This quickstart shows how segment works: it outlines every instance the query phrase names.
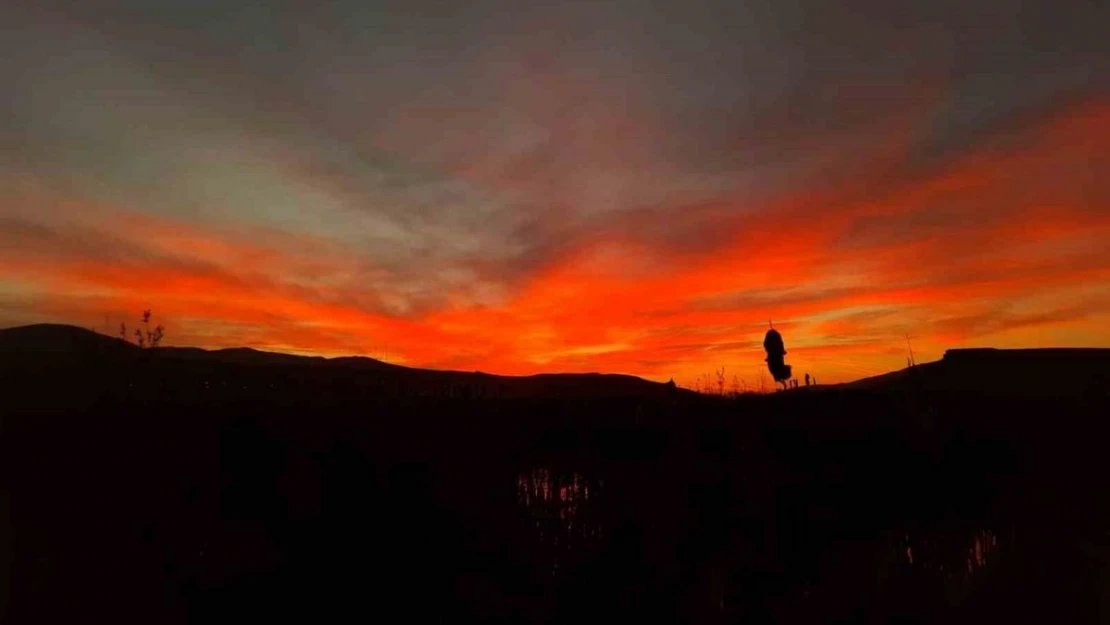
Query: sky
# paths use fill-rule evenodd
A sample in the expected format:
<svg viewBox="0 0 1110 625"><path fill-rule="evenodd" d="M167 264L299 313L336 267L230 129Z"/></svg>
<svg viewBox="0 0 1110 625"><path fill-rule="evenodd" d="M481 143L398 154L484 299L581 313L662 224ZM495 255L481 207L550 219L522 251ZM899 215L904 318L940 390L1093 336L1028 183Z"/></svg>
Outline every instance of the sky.
<svg viewBox="0 0 1110 625"><path fill-rule="evenodd" d="M821 383L850 380L906 366L907 336L919 363L957 347L1110 346L1110 3L1060 1L640 1L542 3L517 0L275 3L195 0L7 1L0 9L0 327L42 322L70 323L112 334L151 308L170 345L235 346L329 356L357 354L415 366L510 374L593 371L628 373L687 386L721 367L747 389L760 385L763 334L771 320L783 334L795 373L812 372Z"/></svg>

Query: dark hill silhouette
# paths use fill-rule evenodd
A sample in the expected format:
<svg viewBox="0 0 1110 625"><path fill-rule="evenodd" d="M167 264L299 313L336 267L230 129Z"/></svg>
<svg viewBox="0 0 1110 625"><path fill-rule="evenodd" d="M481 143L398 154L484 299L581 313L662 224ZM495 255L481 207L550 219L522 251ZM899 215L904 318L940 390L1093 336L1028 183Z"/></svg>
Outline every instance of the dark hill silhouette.
<svg viewBox="0 0 1110 625"><path fill-rule="evenodd" d="M0 330L0 387L7 407L40 410L87 407L101 401L159 401L187 405L234 400L289 405L392 399L589 398L667 398L691 393L632 376L612 374L542 374L527 376L504 376L482 373L411 368L364 357L321 358L238 348L211 350L188 347L141 348L123 340L69 325L40 324ZM1110 349L949 349L943 360L848 383L813 387L810 392L850 391L899 393L909 391L976 393L995 396L1082 397L1106 392L1110 367Z"/></svg>
<svg viewBox="0 0 1110 625"><path fill-rule="evenodd" d="M109 352L122 353L139 349L135 346L117 338L97 333L80 327L58 324L36 324L5 329L0 329L0 353L5 355L14 354L28 355L33 354L67 354L80 355Z"/></svg>
<svg viewBox="0 0 1110 625"><path fill-rule="evenodd" d="M73 326L42 324L0 330L0 386L14 407L29 409L53 409L86 407L103 400L119 401L132 400L191 403L247 399L286 405L391 398L440 398L463 399L541 397L580 398L626 397L667 397L676 392L662 384L627 375L605 374L543 374L528 376L504 376L481 373L410 368L363 357L324 358L267 352L246 348L212 350L172 347L143 349L122 340Z"/></svg>
<svg viewBox="0 0 1110 625"><path fill-rule="evenodd" d="M1110 349L1088 348L997 349L990 348L948 349L942 360L923 364L848 383L819 388L877 391L900 391L911 390L947 392L974 392L998 396L1079 397L1089 393L1103 393L1110 384Z"/></svg>

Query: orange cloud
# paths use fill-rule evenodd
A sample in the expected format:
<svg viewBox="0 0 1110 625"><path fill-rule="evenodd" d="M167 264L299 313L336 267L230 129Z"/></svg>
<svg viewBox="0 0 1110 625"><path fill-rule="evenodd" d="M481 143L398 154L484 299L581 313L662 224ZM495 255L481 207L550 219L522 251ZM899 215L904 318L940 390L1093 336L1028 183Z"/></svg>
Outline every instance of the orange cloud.
<svg viewBox="0 0 1110 625"><path fill-rule="evenodd" d="M167 327L169 343L215 346L241 345L306 353L371 355L406 364L514 374L544 371L614 371L688 383L721 365L754 387L762 369L761 335L769 318L784 332L794 368L828 383L882 372L903 364L908 333L920 360L939 357L944 348L966 345L1110 345L1110 182L1105 146L1110 144L1110 103L1093 101L1069 108L1042 123L1013 130L926 171L910 167L905 136L891 139L853 175L755 202L727 198L647 213L632 212L602 223L600 231L579 234L516 281L495 301L481 304L440 280L434 303L419 309L404 305L432 270L489 271L476 277L497 283L506 269L476 261L463 267L415 268L409 274L374 265L339 241L254 226L209 226L101 205L94 213L104 219L52 219L27 208L29 202L65 200L19 197L20 211L0 212L0 321L10 324L49 320L96 327L108 332L149 306ZM660 213L680 228L687 213L703 221L687 240L660 236ZM89 205L69 200L67 215L88 214Z"/></svg>

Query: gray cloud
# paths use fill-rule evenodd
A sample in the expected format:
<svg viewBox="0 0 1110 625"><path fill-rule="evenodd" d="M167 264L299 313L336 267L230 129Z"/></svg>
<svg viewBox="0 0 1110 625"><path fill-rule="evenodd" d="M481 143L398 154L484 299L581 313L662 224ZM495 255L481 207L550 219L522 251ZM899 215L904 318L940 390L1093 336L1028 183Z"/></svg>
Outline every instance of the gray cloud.
<svg viewBox="0 0 1110 625"><path fill-rule="evenodd" d="M765 198L834 177L851 177L891 133L890 120L910 127L909 172L932 170L963 151L1059 104L1106 90L1097 78L1110 74L1110 55L1101 26L1110 22L1104 2L909 3L655 2L582 3L552 6L495 0L461 3L411 1L254 4L185 1L121 2L94 0L80 3L15 2L0 10L4 122L0 129L0 163L36 173L74 194L216 225L240 221L330 237L386 276L408 312L436 308L450 282L481 300L493 299L580 242L605 233L634 237L669 258L726 244L738 213L758 211ZM950 225L959 216L935 206L897 221L857 221L845 238L855 243L918 237ZM445 280L444 270L466 270Z"/></svg>

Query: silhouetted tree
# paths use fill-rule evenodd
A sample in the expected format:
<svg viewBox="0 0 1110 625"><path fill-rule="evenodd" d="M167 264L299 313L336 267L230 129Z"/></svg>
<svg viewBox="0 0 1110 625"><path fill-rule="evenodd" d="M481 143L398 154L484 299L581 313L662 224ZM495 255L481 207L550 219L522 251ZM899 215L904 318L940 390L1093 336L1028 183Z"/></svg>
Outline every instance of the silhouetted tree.
<svg viewBox="0 0 1110 625"><path fill-rule="evenodd" d="M785 363L786 350L780 333L773 328L773 324L769 321L770 328L766 334L763 345L767 355L766 360L769 370L776 382L783 384L783 389L787 389L792 373L792 367Z"/></svg>

